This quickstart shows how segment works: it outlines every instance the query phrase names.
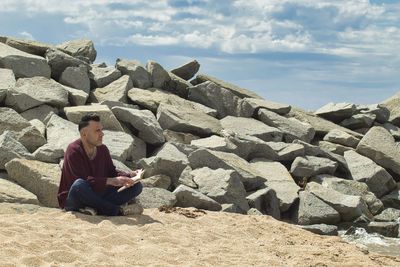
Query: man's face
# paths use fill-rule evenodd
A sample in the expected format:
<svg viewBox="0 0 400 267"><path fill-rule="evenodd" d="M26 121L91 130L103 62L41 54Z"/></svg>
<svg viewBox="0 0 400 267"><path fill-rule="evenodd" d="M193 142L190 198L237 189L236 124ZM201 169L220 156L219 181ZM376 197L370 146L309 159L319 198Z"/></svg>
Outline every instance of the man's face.
<svg viewBox="0 0 400 267"><path fill-rule="evenodd" d="M104 134L102 131L102 126L101 122L91 121L89 121L89 125L82 129L82 137L89 145L94 146L98 146L102 145L102 136L103 138Z"/></svg>

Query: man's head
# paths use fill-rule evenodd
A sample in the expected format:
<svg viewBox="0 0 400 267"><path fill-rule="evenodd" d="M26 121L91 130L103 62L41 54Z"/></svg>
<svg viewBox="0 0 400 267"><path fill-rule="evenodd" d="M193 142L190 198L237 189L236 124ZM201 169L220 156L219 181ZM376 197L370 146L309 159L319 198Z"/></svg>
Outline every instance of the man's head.
<svg viewBox="0 0 400 267"><path fill-rule="evenodd" d="M92 113L91 114L87 114L82 117L80 123L79 121L78 127L81 137L82 142L83 142L91 146L98 146L102 145L102 137L105 135L102 131L102 125L100 121L100 117L96 114Z"/></svg>

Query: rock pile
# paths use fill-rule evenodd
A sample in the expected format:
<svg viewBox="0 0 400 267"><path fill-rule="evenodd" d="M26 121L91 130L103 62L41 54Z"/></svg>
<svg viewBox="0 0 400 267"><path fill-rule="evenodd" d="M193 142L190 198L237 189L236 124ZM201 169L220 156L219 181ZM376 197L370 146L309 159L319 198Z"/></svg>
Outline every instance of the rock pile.
<svg viewBox="0 0 400 267"><path fill-rule="evenodd" d="M95 112L100 115L105 135L103 140L109 149L117 169L124 171L145 167L144 191L137 199L146 209L166 205L251 214L266 214L298 224L316 233L335 234L341 223L363 225L367 230L398 237L398 225L395 221L400 213L400 174L400 129L399 94L379 104L366 106L347 103L329 104L314 112L264 100L255 93L204 74L196 74L200 66L196 59L169 72L156 62L150 61L145 65L136 60L117 59L115 66L94 63L96 51L91 40L77 40L54 46L38 42L2 36L0 49L0 202L32 203L57 208L56 196L64 153L68 144L78 138L77 122L86 113Z"/></svg>

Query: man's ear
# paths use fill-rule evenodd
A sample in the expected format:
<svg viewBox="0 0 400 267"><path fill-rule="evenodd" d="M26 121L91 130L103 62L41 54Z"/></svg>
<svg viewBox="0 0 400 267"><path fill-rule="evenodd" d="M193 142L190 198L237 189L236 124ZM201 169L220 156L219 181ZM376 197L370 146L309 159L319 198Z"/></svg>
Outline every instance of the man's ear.
<svg viewBox="0 0 400 267"><path fill-rule="evenodd" d="M86 129L81 129L80 134L82 137L86 137L87 135L87 134L85 130Z"/></svg>

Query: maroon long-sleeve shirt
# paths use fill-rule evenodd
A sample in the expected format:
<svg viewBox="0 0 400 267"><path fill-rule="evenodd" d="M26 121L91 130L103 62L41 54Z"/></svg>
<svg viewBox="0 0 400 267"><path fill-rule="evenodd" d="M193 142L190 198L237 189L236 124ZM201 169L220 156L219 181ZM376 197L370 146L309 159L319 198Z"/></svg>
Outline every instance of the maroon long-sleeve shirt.
<svg viewBox="0 0 400 267"><path fill-rule="evenodd" d="M58 193L57 195L60 208L63 209L71 186L76 179L81 178L87 181L95 192L104 192L106 187L106 182L107 178L122 176L130 176L126 173L117 171L113 163L108 149L105 145L97 146L97 152L94 159L90 160L85 151L81 139L77 139L68 146L64 156L64 160L61 179Z"/></svg>

